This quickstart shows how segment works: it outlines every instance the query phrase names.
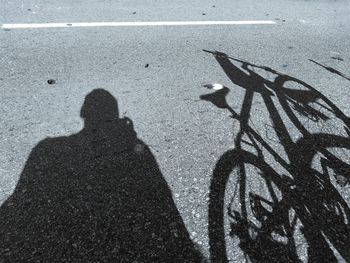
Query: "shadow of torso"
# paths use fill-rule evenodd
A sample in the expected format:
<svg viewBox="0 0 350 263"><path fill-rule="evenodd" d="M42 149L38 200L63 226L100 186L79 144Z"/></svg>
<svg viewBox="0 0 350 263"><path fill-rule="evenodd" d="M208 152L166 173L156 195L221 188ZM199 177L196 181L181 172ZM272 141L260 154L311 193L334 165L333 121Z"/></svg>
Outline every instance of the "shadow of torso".
<svg viewBox="0 0 350 263"><path fill-rule="evenodd" d="M199 258L172 198L170 190L158 167L157 163L148 147L138 139L129 121L124 118L114 123L104 124L103 129L84 129L77 134L67 137L45 139L34 148L27 162L15 191L0 209L1 256L5 262L167 262L198 262Z"/></svg>

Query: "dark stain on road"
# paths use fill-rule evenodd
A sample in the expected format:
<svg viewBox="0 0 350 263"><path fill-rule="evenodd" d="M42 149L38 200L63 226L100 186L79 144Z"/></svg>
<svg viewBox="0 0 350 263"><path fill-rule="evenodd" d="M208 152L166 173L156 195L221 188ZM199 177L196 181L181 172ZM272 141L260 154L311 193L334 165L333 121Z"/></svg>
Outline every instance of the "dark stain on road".
<svg viewBox="0 0 350 263"><path fill-rule="evenodd" d="M331 59L342 61L344 61L344 59L340 57L336 56L332 56Z"/></svg>

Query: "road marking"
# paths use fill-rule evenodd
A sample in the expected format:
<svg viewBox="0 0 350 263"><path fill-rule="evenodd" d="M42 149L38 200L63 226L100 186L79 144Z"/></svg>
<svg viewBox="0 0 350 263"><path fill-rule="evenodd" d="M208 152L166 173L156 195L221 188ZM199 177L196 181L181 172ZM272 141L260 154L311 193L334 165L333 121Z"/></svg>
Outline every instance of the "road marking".
<svg viewBox="0 0 350 263"><path fill-rule="evenodd" d="M47 28L54 28L77 27L121 27L144 26L183 26L218 25L269 25L276 24L276 22L267 20L254 20L252 21L168 21L146 22L93 22L71 23L33 23L9 24L2 24L0 29L24 29Z"/></svg>

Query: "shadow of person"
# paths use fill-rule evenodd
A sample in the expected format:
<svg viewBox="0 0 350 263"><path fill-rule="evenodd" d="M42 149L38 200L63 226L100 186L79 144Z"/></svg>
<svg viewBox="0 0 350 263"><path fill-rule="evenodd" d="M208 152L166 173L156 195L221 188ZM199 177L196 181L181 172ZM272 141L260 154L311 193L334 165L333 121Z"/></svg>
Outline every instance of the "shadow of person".
<svg viewBox="0 0 350 263"><path fill-rule="evenodd" d="M83 129L76 134L67 137L49 138L40 142L31 152L14 193L4 203L0 209L0 262L184 262L201 262L200 257L190 239L181 217L175 205L169 188L159 169L156 160L147 146L137 137L130 119L119 118L117 101L110 93L102 89L96 89L86 96L81 112L85 124Z"/></svg>

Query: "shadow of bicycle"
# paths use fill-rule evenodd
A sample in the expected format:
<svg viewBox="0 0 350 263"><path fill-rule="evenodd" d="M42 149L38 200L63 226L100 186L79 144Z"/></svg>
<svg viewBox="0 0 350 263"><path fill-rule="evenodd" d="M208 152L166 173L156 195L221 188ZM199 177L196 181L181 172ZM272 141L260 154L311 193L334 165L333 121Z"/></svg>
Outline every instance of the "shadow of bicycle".
<svg viewBox="0 0 350 263"><path fill-rule="evenodd" d="M211 181L209 207L209 237L211 258L212 262L228 262L235 248L230 247L235 241L251 262L327 262L350 261L350 212L349 205L342 194L349 183L350 177L350 120L336 105L310 85L294 77L284 74L265 66L255 65L249 62L230 57L226 53L205 51L213 54L215 58L233 84L244 89L244 97L240 112L236 112L228 103L227 96L230 90L226 87L209 94L202 95L200 99L210 102L219 108L228 111L235 122L239 122L239 130L234 138L235 147L224 154L216 164ZM284 156L278 153L252 124L254 99L257 94L261 97L279 146L285 152ZM293 139L287 121L293 125L300 134L299 139ZM279 166L268 164L268 155ZM263 72L275 76L272 80L263 76ZM338 127L328 123L336 119ZM300 245L304 246L304 251L300 251Z"/></svg>

